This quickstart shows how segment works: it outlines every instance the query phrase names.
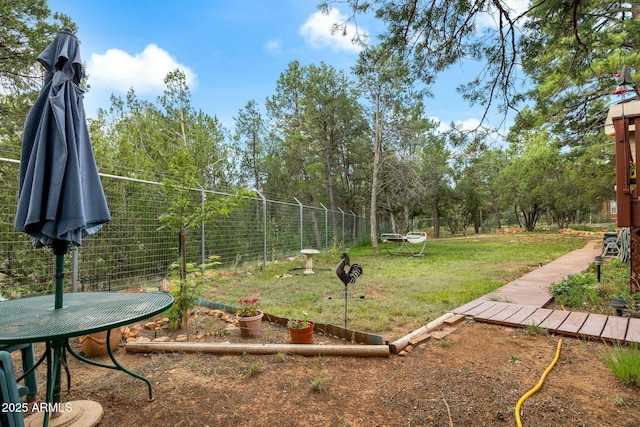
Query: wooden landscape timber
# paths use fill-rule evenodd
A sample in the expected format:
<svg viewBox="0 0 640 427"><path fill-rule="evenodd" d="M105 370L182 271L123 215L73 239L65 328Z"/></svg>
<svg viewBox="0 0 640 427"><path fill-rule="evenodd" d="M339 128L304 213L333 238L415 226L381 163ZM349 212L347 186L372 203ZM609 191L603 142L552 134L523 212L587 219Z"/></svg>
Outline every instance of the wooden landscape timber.
<svg viewBox="0 0 640 427"><path fill-rule="evenodd" d="M365 357L390 357L390 350L388 345L355 345L341 344L335 345L295 344L262 344L250 343L242 344L218 343L173 342L131 342L126 344L125 350L132 353L171 352L198 353L207 353L221 355L240 355L245 354L264 355L284 353L306 356L342 356Z"/></svg>

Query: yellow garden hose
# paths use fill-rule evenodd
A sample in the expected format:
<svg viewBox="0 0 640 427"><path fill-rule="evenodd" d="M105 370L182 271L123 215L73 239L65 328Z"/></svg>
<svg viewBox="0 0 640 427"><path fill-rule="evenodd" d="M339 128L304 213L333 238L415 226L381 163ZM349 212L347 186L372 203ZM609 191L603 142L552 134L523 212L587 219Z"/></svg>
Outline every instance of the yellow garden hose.
<svg viewBox="0 0 640 427"><path fill-rule="evenodd" d="M547 368L544 372L536 386L530 390L524 395L520 399L517 403L515 411L516 421L518 427L522 427L520 416L520 411L521 407L525 400L540 389L543 384L546 377L551 370L555 365L560 355L560 351L562 344L562 339L559 340L555 356L551 364Z"/></svg>

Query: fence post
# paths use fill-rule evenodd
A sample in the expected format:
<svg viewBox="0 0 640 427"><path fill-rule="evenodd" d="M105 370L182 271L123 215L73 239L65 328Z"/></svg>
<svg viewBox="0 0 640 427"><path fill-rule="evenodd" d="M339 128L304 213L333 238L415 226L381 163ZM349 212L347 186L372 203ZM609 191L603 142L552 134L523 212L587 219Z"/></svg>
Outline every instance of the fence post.
<svg viewBox="0 0 640 427"><path fill-rule="evenodd" d="M72 249L72 275L71 279L72 283L72 292L77 292L78 288L78 247L74 245Z"/></svg>
<svg viewBox="0 0 640 427"><path fill-rule="evenodd" d="M262 216L263 224L263 267L266 267L267 259L267 200L261 192L256 189L254 190L262 200L263 210L262 208L263 214Z"/></svg>
<svg viewBox="0 0 640 427"><path fill-rule="evenodd" d="M355 237L357 233L356 228L356 214L351 210L349 210L349 211L353 217L352 234L352 235L351 239L352 243L357 241L357 239Z"/></svg>
<svg viewBox="0 0 640 427"><path fill-rule="evenodd" d="M328 231L329 227L328 218L328 209L324 204L320 203L319 204L324 208L325 212L325 249L327 249L330 247L328 237Z"/></svg>
<svg viewBox="0 0 640 427"><path fill-rule="evenodd" d="M202 265L201 269L204 277L206 259L205 255L206 251L205 238L205 221L204 217L205 211L206 196L204 188L200 184L196 182L201 194L201 212L203 216L201 223L201 261Z"/></svg>
<svg viewBox="0 0 640 427"><path fill-rule="evenodd" d="M344 211L340 208L338 207L337 209L341 212L342 216L342 237L341 242L342 240L342 250L346 249L345 248L345 231L344 229L345 215Z"/></svg>
<svg viewBox="0 0 640 427"><path fill-rule="evenodd" d="M303 236L303 206L301 202L295 197L293 197L294 199L298 204L300 209L299 215L299 219L300 227L299 225L300 241L300 250L304 249Z"/></svg>

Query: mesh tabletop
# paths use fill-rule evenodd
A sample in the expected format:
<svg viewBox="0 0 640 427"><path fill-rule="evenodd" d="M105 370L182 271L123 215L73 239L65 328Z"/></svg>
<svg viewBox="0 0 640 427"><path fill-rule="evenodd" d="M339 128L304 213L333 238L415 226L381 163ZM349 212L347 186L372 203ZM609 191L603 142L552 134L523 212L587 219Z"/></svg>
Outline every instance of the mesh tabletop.
<svg viewBox="0 0 640 427"><path fill-rule="evenodd" d="M68 338L106 330L133 323L151 317L168 309L173 303L173 297L165 293L134 293L87 292L83 293L68 293L64 295L62 309L54 309L54 295L41 296L21 299L0 301L0 344L62 340Z"/></svg>

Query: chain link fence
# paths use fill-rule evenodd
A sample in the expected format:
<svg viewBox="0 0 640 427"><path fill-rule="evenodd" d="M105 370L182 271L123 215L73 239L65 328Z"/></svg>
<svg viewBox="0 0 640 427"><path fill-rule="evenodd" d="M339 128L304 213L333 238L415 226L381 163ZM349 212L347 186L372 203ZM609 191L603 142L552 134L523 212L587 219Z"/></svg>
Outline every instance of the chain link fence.
<svg viewBox="0 0 640 427"><path fill-rule="evenodd" d="M158 284L178 262L179 231L163 228L159 219L169 203L160 183L102 174L102 183L113 220L97 234L84 239L81 247L75 249L65 258L66 286L71 290L115 290ZM301 249L308 248L323 250L353 245L369 238L367 219L350 211L333 211L325 207L306 206L296 199L289 201L270 200L259 194L254 198L243 198L228 216L223 216L190 229L187 238L187 256L189 264L202 265L213 255L222 266L231 267L247 263L263 264L297 254ZM14 225L17 197L19 161L0 157L0 252L0 294L13 297L52 292L55 279L54 255L50 249L35 249L28 236L15 230ZM192 189L193 197L201 202L215 198L232 197L228 194L202 189Z"/></svg>

